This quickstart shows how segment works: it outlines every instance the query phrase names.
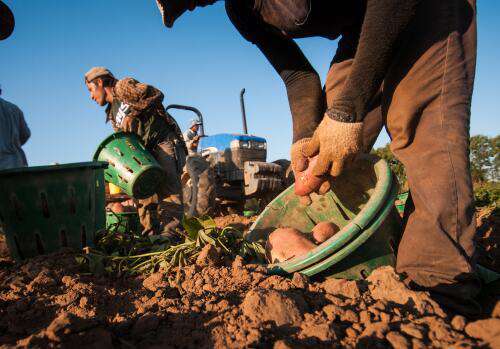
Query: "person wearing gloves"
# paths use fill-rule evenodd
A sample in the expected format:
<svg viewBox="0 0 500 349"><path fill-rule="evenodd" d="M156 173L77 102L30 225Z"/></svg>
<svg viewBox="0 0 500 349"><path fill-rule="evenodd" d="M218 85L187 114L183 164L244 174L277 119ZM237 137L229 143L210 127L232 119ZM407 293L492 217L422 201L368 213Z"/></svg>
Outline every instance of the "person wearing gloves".
<svg viewBox="0 0 500 349"><path fill-rule="evenodd" d="M391 150L406 167L411 197L405 217L405 227L397 257L397 271L403 274L409 287L427 289L443 305L465 313L473 313L479 308L473 299L480 289L473 256L475 228L474 207L468 156L470 110L476 62L476 0L356 0L346 1L296 0L226 0L225 5L228 16L242 36L258 47L283 79L287 91L293 122L292 166L296 173L308 167L308 158L318 156L313 172L324 182L318 190L322 194L336 178L361 152L369 152L383 124L392 138ZM333 40L340 38L323 89L318 75L293 39L314 36ZM170 28L176 19L186 11L216 2L212 0L157 0L165 25Z"/></svg>
<svg viewBox="0 0 500 349"><path fill-rule="evenodd" d="M160 184L157 193L150 198L138 200L138 211L141 223L144 228L144 234L161 234L174 240L178 238L178 230L183 214L182 192L180 176L185 160L186 149L182 134L175 120L166 113L162 103L164 96L162 92L152 86L141 83L131 77L117 80L109 70L103 67L94 67L85 74L85 82L91 97L99 106L106 106L106 122L111 122L114 130L135 133L166 172Z"/></svg>
<svg viewBox="0 0 500 349"><path fill-rule="evenodd" d="M199 126L202 124L199 120L193 119L189 128L184 132L183 137L187 147L188 151L188 155L194 155L197 153L197 149L200 136L198 134Z"/></svg>

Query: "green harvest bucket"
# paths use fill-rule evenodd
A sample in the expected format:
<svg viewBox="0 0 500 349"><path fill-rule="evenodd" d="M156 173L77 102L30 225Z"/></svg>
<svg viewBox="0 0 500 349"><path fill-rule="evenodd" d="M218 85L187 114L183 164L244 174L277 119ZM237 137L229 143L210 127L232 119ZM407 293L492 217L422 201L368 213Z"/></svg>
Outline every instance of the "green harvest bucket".
<svg viewBox="0 0 500 349"><path fill-rule="evenodd" d="M19 168L0 171L0 224L5 234L7 243L12 256L18 261L38 255L57 251L62 247L69 247L80 249L86 246L93 246L93 242L96 232L105 228L105 186L103 173L108 164L101 162L87 162L59 165Z"/></svg>
<svg viewBox="0 0 500 349"><path fill-rule="evenodd" d="M398 191L397 182L388 165L384 160L372 155L366 155L355 164L353 168L335 180L334 186L325 196L311 194L312 203L309 207L301 205L292 185L271 202L253 224L245 237L250 241L264 241L272 230L281 227L295 228L303 232L310 232L318 222L329 221L337 225L341 229L338 233L303 256L297 256L285 262L267 265L270 273L285 274L299 272L310 276L320 274L327 277L354 279L366 278L377 267L385 265L395 265L395 250L399 240L401 228L401 221L394 206L394 201Z"/></svg>
<svg viewBox="0 0 500 349"><path fill-rule="evenodd" d="M110 165L104 173L106 181L114 184L121 188L128 195L137 199L144 199L150 197L155 193L161 178L164 174L163 170L152 155L149 153L136 135L131 133L119 132L107 137L98 147L94 155L94 160L109 162Z"/></svg>
<svg viewBox="0 0 500 349"><path fill-rule="evenodd" d="M397 195L397 196L395 204L398 212L401 216L404 214L404 211L407 199L408 199L409 193L410 192L406 191Z"/></svg>
<svg viewBox="0 0 500 349"><path fill-rule="evenodd" d="M142 229L137 212L124 212L120 213L110 212L106 212L106 227L108 231L120 233L133 232L140 232Z"/></svg>

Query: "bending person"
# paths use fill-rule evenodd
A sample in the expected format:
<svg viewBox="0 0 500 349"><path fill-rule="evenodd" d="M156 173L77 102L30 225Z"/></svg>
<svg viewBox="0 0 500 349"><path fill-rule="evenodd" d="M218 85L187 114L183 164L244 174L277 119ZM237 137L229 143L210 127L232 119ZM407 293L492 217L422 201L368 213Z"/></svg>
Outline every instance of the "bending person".
<svg viewBox="0 0 500 349"><path fill-rule="evenodd" d="M333 1L311 0L226 0L227 14L241 35L259 48L283 79L288 95L293 121L293 140L291 158L294 171L304 171L309 157L319 154L314 173L321 176L338 176L360 153L369 151L384 124L392 139L391 150L406 167L412 200L406 213L406 224L397 257L397 271L404 274L409 285L430 290L441 303L464 313L473 313L479 309L473 299L480 289L473 258L475 248L473 240L475 233L474 206L468 155L470 110L476 62L476 0L449 0L443 1L421 0L369 0ZM318 75L293 39L314 36L340 40L323 88ZM211 4L215 0L157 0L165 24L170 27L181 14L196 7ZM322 184L321 193L329 186Z"/></svg>

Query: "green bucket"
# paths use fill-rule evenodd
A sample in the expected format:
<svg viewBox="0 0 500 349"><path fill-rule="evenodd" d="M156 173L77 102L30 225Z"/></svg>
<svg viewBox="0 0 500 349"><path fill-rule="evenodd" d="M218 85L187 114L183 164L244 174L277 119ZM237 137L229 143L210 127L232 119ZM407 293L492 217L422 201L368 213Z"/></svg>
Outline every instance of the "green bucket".
<svg viewBox="0 0 500 349"><path fill-rule="evenodd" d="M405 205L409 195L409 191L398 194L397 196L395 204L398 212L401 216L404 214Z"/></svg>
<svg viewBox="0 0 500 349"><path fill-rule="evenodd" d="M106 212L106 228L110 231L119 233L134 232L140 232L142 229L137 212L123 212L119 213L111 212Z"/></svg>
<svg viewBox="0 0 500 349"><path fill-rule="evenodd" d="M375 269L384 265L395 265L395 250L399 240L401 228L401 222L394 206L394 201L398 191L397 182L388 165L384 160L372 155L366 155L355 164L351 170L345 172L336 180L332 189L324 195L311 194L312 204L308 206L301 205L292 185L269 204L251 227L245 237L250 241L265 241L270 232L281 227L290 227L309 233L318 222L327 221L332 222L341 229L338 233L303 256L297 256L283 263L267 265L270 273L285 274L299 272L310 276L320 274L329 277L352 279L366 278Z"/></svg>
<svg viewBox="0 0 500 349"><path fill-rule="evenodd" d="M97 231L105 228L105 187L103 171L108 165L102 162L88 162L60 165L19 168L0 171L0 222L11 254L16 260L20 260L42 254L54 252L63 247L71 247L77 249L93 245L93 239Z"/></svg>
<svg viewBox="0 0 500 349"><path fill-rule="evenodd" d="M138 199L144 199L153 195L156 191L161 178L164 174L163 170L152 155L148 151L136 135L131 133L119 132L111 135L102 142L97 149L94 155L94 160L105 161L111 164L104 173L106 181L114 184L121 188L123 192L132 197Z"/></svg>

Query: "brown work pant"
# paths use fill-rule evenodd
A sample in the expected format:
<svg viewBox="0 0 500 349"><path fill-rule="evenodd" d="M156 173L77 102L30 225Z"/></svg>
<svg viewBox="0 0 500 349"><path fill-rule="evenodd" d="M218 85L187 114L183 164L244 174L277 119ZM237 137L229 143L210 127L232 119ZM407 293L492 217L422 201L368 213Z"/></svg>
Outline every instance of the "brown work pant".
<svg viewBox="0 0 500 349"><path fill-rule="evenodd" d="M151 197L146 199L138 200L138 210L140 221L144 228L144 233L149 234L174 233L182 219L183 213L182 190L180 179L181 172L176 157L175 144L171 141L166 141L156 146L152 151L153 155L165 172L158 189L157 193Z"/></svg>
<svg viewBox="0 0 500 349"><path fill-rule="evenodd" d="M416 17L398 48L381 88L379 103L374 103L372 110L365 119L364 131L366 152L370 150L384 123L391 138L391 150L405 166L412 200L405 213L406 224L399 248L397 259L397 271L406 274L411 282L430 290L444 304L466 312L474 307L471 298L477 294L480 287L475 272L475 265L473 261L475 226L473 196L468 158L470 110L476 60L476 41L475 0L449 0L445 1L423 0ZM352 58L332 65L327 78L325 89L329 106L341 88L350 70Z"/></svg>

